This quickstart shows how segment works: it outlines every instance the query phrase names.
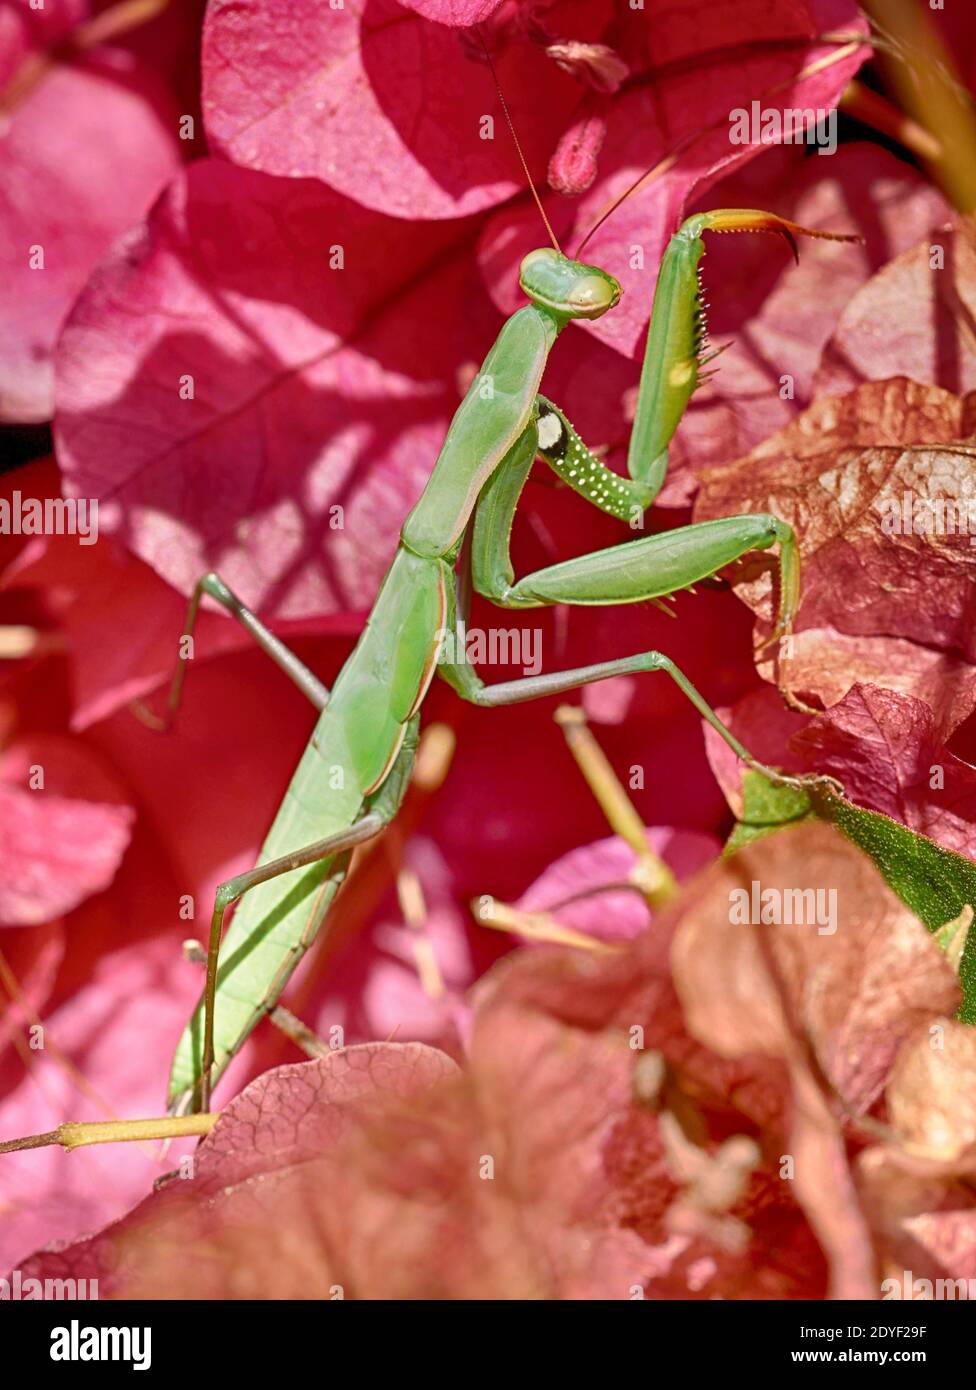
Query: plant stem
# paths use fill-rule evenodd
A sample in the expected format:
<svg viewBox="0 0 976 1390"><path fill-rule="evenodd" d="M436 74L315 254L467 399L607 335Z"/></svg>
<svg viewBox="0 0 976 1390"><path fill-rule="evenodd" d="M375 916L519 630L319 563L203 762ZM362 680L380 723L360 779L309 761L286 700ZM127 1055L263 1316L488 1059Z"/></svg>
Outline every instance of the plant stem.
<svg viewBox="0 0 976 1390"><path fill-rule="evenodd" d="M135 1120L121 1120L86 1122L64 1122L55 1130L18 1139L0 1142L0 1154L60 1144L68 1152L76 1148L100 1143L141 1141L205 1135L210 1132L219 1117L219 1112L202 1114Z"/></svg>

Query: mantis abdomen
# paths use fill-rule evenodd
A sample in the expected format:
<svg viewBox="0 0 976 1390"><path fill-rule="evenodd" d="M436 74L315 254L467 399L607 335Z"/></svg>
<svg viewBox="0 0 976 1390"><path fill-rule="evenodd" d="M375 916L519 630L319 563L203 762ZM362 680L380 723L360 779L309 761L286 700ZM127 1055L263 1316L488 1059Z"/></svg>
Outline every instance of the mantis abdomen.
<svg viewBox="0 0 976 1390"><path fill-rule="evenodd" d="M410 721L434 673L440 633L445 621L448 568L442 560L422 558L401 547L397 552L368 621L316 725L261 850L258 865L264 865L353 826L368 808L370 795L386 781L403 744ZM318 929L346 873L351 852L347 850L253 887L237 906L223 942L214 1021L215 1078L219 1076L264 1011L272 1007ZM183 1034L170 1073L170 1101L175 1103L194 1086L201 1073L204 1012L202 1002Z"/></svg>

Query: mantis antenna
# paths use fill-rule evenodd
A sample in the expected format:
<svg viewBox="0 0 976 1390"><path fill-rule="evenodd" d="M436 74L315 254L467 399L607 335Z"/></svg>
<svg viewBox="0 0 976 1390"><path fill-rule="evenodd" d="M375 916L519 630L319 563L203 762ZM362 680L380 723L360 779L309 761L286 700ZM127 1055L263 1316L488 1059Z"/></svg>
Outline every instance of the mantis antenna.
<svg viewBox="0 0 976 1390"><path fill-rule="evenodd" d="M476 31L494 82L499 101L501 106L529 187L552 244L557 253L563 255L562 249L555 234L529 170L490 52L479 29Z"/></svg>
<svg viewBox="0 0 976 1390"><path fill-rule="evenodd" d="M759 210L739 209L725 209L702 214L702 226L718 232L769 232L783 237L788 243L797 262L799 258L796 235L842 242L863 242L864 238L858 234L834 233L805 227L782 217ZM575 254L579 257L590 238L634 191L658 171L671 166L688 141L686 139L672 153L646 171L608 205L581 241Z"/></svg>
<svg viewBox="0 0 976 1390"><path fill-rule="evenodd" d="M578 258L591 237L631 194L654 175L667 172L681 154L703 134L720 126L723 121L717 120L706 127L688 133L664 156L640 175L602 211L578 246L576 253ZM832 62L848 55L853 50L846 34L824 35L824 40L843 44L827 62ZM799 78L812 75L824 66L824 60L817 60L798 74ZM785 80L766 88L759 96L764 97L769 96L789 85ZM758 230L776 230L782 234L782 228L762 228ZM853 240L849 236L826 239ZM795 243L793 249L796 256Z"/></svg>
<svg viewBox="0 0 976 1390"><path fill-rule="evenodd" d="M692 143L694 136L684 138L667 156L644 171L620 194L606 206L586 233L576 250L576 256L579 257L588 242L596 232L612 215L641 185L660 169L662 172L673 163L686 146Z"/></svg>

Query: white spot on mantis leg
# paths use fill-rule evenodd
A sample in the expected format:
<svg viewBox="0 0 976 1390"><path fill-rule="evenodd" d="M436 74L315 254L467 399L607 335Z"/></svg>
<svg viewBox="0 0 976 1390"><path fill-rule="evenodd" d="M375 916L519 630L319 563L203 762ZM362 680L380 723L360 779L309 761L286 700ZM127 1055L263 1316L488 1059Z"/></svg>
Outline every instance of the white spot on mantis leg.
<svg viewBox="0 0 976 1390"><path fill-rule="evenodd" d="M541 450L551 449L560 439L562 435L562 425L558 416L554 412L539 417L538 426L538 443Z"/></svg>

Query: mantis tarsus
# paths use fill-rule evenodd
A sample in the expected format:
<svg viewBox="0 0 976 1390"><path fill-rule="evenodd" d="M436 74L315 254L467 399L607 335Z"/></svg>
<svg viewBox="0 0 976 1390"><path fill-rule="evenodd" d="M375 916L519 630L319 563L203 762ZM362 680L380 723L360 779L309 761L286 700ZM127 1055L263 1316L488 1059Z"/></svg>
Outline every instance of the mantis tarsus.
<svg viewBox="0 0 976 1390"><path fill-rule="evenodd" d="M547 357L559 333L573 319L595 319L615 307L621 292L611 275L547 247L530 252L521 263L520 284L529 302L505 322L480 371L455 413L427 486L402 526L400 542L360 638L330 693L241 603L214 572L201 579L192 597L186 627L190 633L202 596L209 595L241 622L321 712L254 868L219 886L212 916L204 995L177 1046L170 1081L171 1111L208 1109L211 1088L282 989L324 920L356 846L376 835L396 814L407 787L417 742L420 706L436 669L465 700L494 707L549 696L617 675L664 671L745 764L779 781L793 781L756 761L668 657L654 650L573 669L486 686L468 663L438 663L439 636L456 624L455 568L468 532L473 589L501 608L522 609L555 604L606 605L647 601L684 589L754 550L779 546L779 604L771 642L790 630L800 595L799 551L792 528L771 514L726 517L632 540L515 578L508 542L519 498L536 455L542 455L561 479L594 506L627 520L650 506L663 484L670 440L700 379L708 340L698 270L705 232L774 231L793 241L795 234L845 240L757 210L718 210L689 217L672 237L660 264L628 456L628 478L616 474L586 447L560 408L538 394ZM174 678L171 708L175 708L184 668ZM223 940L224 913L240 899Z"/></svg>

